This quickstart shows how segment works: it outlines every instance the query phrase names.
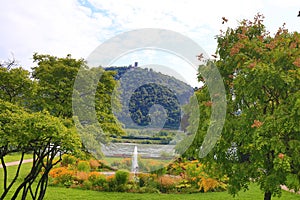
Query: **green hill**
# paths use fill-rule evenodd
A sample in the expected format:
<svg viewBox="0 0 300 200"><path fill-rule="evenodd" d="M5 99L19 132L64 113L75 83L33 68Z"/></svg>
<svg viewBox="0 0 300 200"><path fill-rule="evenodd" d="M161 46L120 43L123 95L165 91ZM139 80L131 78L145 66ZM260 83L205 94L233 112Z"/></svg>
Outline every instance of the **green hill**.
<svg viewBox="0 0 300 200"><path fill-rule="evenodd" d="M191 86L173 77L145 68L134 67L128 66L130 67L113 67L105 68L106 71L115 71L114 79L119 80L120 86L118 90L120 92L122 108L120 111L114 111L120 122L123 123L126 128L161 128L177 130L180 129L181 118L183 115L181 108L184 104L188 103L190 97L194 91Z"/></svg>

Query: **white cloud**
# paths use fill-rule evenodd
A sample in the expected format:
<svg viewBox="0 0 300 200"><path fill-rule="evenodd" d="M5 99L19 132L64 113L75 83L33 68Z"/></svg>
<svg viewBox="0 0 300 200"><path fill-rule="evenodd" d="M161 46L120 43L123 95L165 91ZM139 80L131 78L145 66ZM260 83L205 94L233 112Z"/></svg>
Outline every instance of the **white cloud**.
<svg viewBox="0 0 300 200"><path fill-rule="evenodd" d="M79 58L87 56L99 42L99 37L106 38L105 34L110 35L108 30L111 25L111 21L108 17L97 15L90 17L91 11L87 8L81 6L75 1L70 0L66 1L61 1L57 0L51 1L31 1L7 1L0 6L0 22L3 29L0 33L0 48L4 49L0 56L6 58L11 51L13 51L17 59L21 59L21 64L30 64L30 59L34 52L50 54L60 56L65 56L69 53Z"/></svg>
<svg viewBox="0 0 300 200"><path fill-rule="evenodd" d="M103 0L82 0L78 1L74 0L47 0L43 1L33 0L22 1L22 0L14 1L2 1L0 4L0 21L1 25L0 40L0 59L8 59L10 52L14 52L16 58L23 64L28 67L32 66L31 59L33 52L44 53L60 56L65 56L70 52L75 58L87 57L100 43L119 33L130 30L142 28L161 28L173 30L181 33L191 38L199 43L209 55L213 53L216 47L216 41L212 38L219 33L219 29L224 29L228 26L235 27L238 20L247 19L251 19L258 12L265 14L267 28L274 32L285 21L289 29L294 31L298 30L300 19L296 17L300 4L298 0L279 1L259 0L246 1L234 0L221 1L215 0L205 1L193 0L189 1L173 0L125 0L115 0L111 1ZM221 26L221 19L223 16L229 19L229 23Z"/></svg>

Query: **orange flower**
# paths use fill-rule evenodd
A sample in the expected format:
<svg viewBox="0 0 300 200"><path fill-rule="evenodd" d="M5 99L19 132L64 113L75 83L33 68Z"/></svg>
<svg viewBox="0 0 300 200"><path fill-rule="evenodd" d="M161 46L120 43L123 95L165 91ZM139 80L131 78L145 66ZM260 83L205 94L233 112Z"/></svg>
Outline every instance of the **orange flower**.
<svg viewBox="0 0 300 200"><path fill-rule="evenodd" d="M238 38L242 40L243 39L247 39L248 37L244 34L242 34L238 33Z"/></svg>
<svg viewBox="0 0 300 200"><path fill-rule="evenodd" d="M293 49L297 47L297 43L296 42L293 42L290 44L290 48Z"/></svg>
<svg viewBox="0 0 300 200"><path fill-rule="evenodd" d="M300 58L297 58L293 63L295 66L300 67Z"/></svg>
<svg viewBox="0 0 300 200"><path fill-rule="evenodd" d="M258 39L262 42L264 38L263 36L257 36Z"/></svg>
<svg viewBox="0 0 300 200"><path fill-rule="evenodd" d="M251 69L255 67L256 65L256 61L254 62L247 66L247 67Z"/></svg>
<svg viewBox="0 0 300 200"><path fill-rule="evenodd" d="M204 102L204 105L208 107L212 106L212 102L210 101L206 101L208 102Z"/></svg>
<svg viewBox="0 0 300 200"><path fill-rule="evenodd" d="M76 179L78 181L82 182L86 180L88 180L89 175L88 174L87 172L82 172L78 171L76 174L75 180Z"/></svg>
<svg viewBox="0 0 300 200"><path fill-rule="evenodd" d="M267 49L268 48L271 50L275 48L276 46L276 42L275 41L271 41L270 43L265 45Z"/></svg>
<svg viewBox="0 0 300 200"><path fill-rule="evenodd" d="M231 49L230 52L230 56L232 56L238 53L239 53L240 49L243 48L244 48L244 44L240 43L236 43Z"/></svg>
<svg viewBox="0 0 300 200"><path fill-rule="evenodd" d="M285 155L283 153L279 153L278 156L280 159L283 159Z"/></svg>
<svg viewBox="0 0 300 200"><path fill-rule="evenodd" d="M217 180L212 178L208 178L202 177L200 182L198 182L198 184L200 191L202 188L204 192L206 192L212 190L216 188L220 185L218 181Z"/></svg>
<svg viewBox="0 0 300 200"><path fill-rule="evenodd" d="M264 124L258 120L254 120L254 122L251 126L252 128L256 128L254 127L258 128Z"/></svg>
<svg viewBox="0 0 300 200"><path fill-rule="evenodd" d="M64 175L67 174L73 175L74 173L73 171L69 170L65 167L59 167L51 169L50 173L49 171L49 176L53 178L59 177Z"/></svg>
<svg viewBox="0 0 300 200"><path fill-rule="evenodd" d="M89 162L91 169L95 170L101 165L99 161L97 160L90 160Z"/></svg>

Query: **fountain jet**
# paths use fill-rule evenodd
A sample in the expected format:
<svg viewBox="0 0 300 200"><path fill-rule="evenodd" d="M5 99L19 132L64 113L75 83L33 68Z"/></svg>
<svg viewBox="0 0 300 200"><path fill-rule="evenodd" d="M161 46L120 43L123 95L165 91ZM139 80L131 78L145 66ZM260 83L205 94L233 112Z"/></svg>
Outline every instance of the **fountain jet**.
<svg viewBox="0 0 300 200"><path fill-rule="evenodd" d="M138 164L138 159L137 155L138 157L137 146L135 146L134 149L132 159L132 170L130 170L134 173L137 173L138 171L138 167L139 169Z"/></svg>

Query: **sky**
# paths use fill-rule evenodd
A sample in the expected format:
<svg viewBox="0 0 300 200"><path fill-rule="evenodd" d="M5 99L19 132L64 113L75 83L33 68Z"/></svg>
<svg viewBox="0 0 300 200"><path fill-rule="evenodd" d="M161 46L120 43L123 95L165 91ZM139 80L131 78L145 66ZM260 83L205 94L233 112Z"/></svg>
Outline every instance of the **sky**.
<svg viewBox="0 0 300 200"><path fill-rule="evenodd" d="M155 28L172 30L189 37L200 45L208 55L214 54L217 44L214 38L220 33L220 29L225 30L228 26L235 28L242 19L252 19L258 12L264 14L266 28L273 33L285 22L289 31L300 31L300 17L297 17L300 7L300 0L251 0L246 1L236 0L211 0L207 1L197 0L125 0L25 0L2 0L0 4L0 61L15 58L21 66L29 70L35 65L32 61L33 53L48 54L64 58L69 53L75 58L87 58L93 50L102 43L115 36L124 32L144 28ZM114 61L113 65L128 65L138 61L139 65L156 64L167 66L177 66L176 69L184 69L189 64L177 57L148 49L126 55ZM195 85L196 72L193 78L185 77L191 85ZM228 23L222 25L222 17L228 18ZM180 74L184 73L179 70Z"/></svg>

